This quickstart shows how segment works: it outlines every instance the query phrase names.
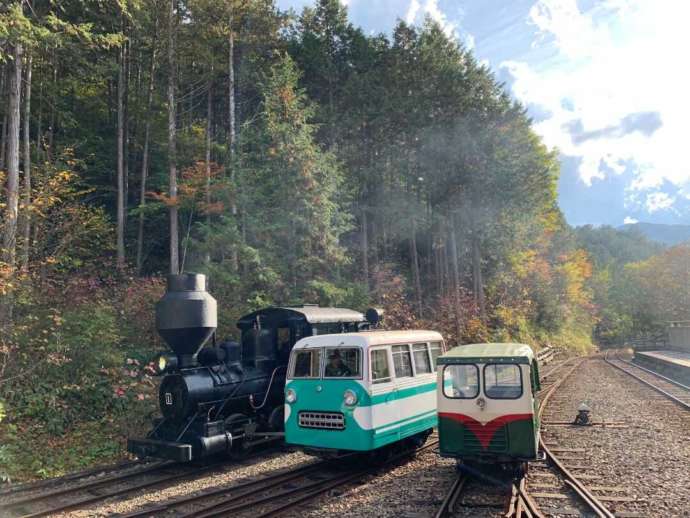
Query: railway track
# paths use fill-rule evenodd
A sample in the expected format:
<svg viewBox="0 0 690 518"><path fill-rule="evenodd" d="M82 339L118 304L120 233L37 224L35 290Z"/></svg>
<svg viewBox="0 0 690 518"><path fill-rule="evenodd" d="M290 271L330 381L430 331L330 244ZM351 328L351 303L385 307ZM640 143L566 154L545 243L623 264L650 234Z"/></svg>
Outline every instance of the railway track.
<svg viewBox="0 0 690 518"><path fill-rule="evenodd" d="M545 516L574 512L587 516L596 516L602 518L614 518L613 514L602 501L603 496L597 494L583 482L589 478L586 474L574 473L584 467L571 465L573 457L568 455L576 450L546 444L543 437L540 441L540 448L544 455L543 461L530 463L530 473L518 482L509 485L504 497L505 504L503 516L512 518L517 517L532 517L541 518ZM560 363L542 375L542 389L540 393L541 400L538 412L540 419L547 406L563 383L581 366L583 360L575 358ZM436 514L436 518L450 517L464 505L463 500L472 481L464 474L458 476L448 492ZM572 508L566 511L563 506L564 501L571 502Z"/></svg>
<svg viewBox="0 0 690 518"><path fill-rule="evenodd" d="M508 484L504 486L493 486L494 494L487 494L488 488L465 474L459 474L452 484L434 518L450 518L458 511L464 510L467 516L469 512L474 516L480 509L491 512L492 509L501 510L501 515L507 517L545 518L534 501L527 493L524 486L524 481ZM487 497L499 497L488 501Z"/></svg>
<svg viewBox="0 0 690 518"><path fill-rule="evenodd" d="M608 354L604 357L606 362L613 367L625 373L663 396L686 410L690 410L690 387L662 375L651 370L638 365L630 361L619 358L610 358Z"/></svg>
<svg viewBox="0 0 690 518"><path fill-rule="evenodd" d="M552 445L547 445L542 434L540 441L540 448L545 457L544 462L530 463L531 471L523 481L524 487L532 489L532 496L550 507L554 512L547 514L558 514L558 510L563 510L563 501L570 501L574 508L582 512L592 514L601 518L613 518L613 514L604 503L601 496L595 494L586 484L588 474L580 472L587 466L571 464L583 452L570 448L565 448ZM541 399L538 413L540 420L548 404L559 388L580 366L584 360L577 359L567 363L567 370L563 375L546 386L541 392ZM572 454L578 455L573 459Z"/></svg>
<svg viewBox="0 0 690 518"><path fill-rule="evenodd" d="M70 473L63 476L45 479L32 482L13 484L0 487L0 499L15 496L23 493L45 489L76 481L81 479L85 480L91 477L102 476L129 468L138 465L145 464L147 461L139 460L121 462L110 465L103 465L88 469Z"/></svg>
<svg viewBox="0 0 690 518"><path fill-rule="evenodd" d="M119 518L135 518L161 515L172 512L177 516L187 518L204 518L248 515L254 518L260 518L279 515L307 501L314 499L327 492L339 488L343 488L367 476L376 475L383 467L387 467L414 453L419 453L430 450L438 445L438 440L433 440L417 450L406 450L394 456L384 464L364 467L342 467L331 461L316 461L283 470L255 479L241 481L225 487L210 489L145 508L123 515Z"/></svg>
<svg viewBox="0 0 690 518"><path fill-rule="evenodd" d="M69 511L89 506L109 498L121 496L168 483L192 478L219 468L223 463L200 465L182 464L171 462L159 462L139 467L138 463L116 472L99 476L88 476L84 481L77 477L69 477L52 482L47 486L34 486L3 494L0 498L0 516L7 517L35 518Z"/></svg>

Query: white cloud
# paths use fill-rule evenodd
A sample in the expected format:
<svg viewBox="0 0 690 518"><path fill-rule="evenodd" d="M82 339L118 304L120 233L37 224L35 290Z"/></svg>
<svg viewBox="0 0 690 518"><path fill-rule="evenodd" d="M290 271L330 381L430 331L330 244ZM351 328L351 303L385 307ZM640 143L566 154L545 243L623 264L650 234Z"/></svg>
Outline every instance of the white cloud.
<svg viewBox="0 0 690 518"><path fill-rule="evenodd" d="M663 192L656 192L647 195L646 200L646 207L648 212L651 213L661 210L665 210L671 208L676 199Z"/></svg>
<svg viewBox="0 0 690 518"><path fill-rule="evenodd" d="M428 16L440 25L446 35L459 40L457 30L458 24L450 20L444 12L438 7L438 0L425 0L423 5L417 0L411 0L406 13L405 19L407 24L421 23L426 16ZM465 41L466 45L469 41L466 37ZM471 42L474 46L474 41L472 38Z"/></svg>
<svg viewBox="0 0 690 518"><path fill-rule="evenodd" d="M555 40L557 45L564 54L571 58L587 57L593 49L593 43L606 39L606 35L601 32L602 28L595 28L593 21L590 17L584 16L579 11L576 0L540 0L533 5L529 13L530 21L540 29L542 38L551 35Z"/></svg>
<svg viewBox="0 0 690 518"><path fill-rule="evenodd" d="M627 225L628 224L634 224L638 223L638 220L629 216L627 216L626 218L625 216L623 223Z"/></svg>
<svg viewBox="0 0 690 518"><path fill-rule="evenodd" d="M639 192L658 188L666 181L678 186L690 185L690 163L687 159L687 127L690 120L690 105L685 98L690 79L690 68L685 66L686 49L690 47L690 33L687 29L687 21L690 17L690 2L630 0L609 0L599 3L587 13L581 11L576 0L539 0L530 9L529 22L538 30L535 45L540 53L540 60L536 66L523 61L507 61L500 64L514 79L513 94L524 103L537 105L552 116L534 125L549 147L557 147L564 155L581 158L579 173L586 185L609 174L621 174L630 166L634 171L635 179L630 188ZM631 114L653 113L662 124L653 131L610 131L618 124L623 129ZM650 210L664 210L673 200L654 192L644 205ZM552 57L544 59L544 49L553 51ZM575 127L582 138L575 138Z"/></svg>
<svg viewBox="0 0 690 518"><path fill-rule="evenodd" d="M413 24L421 7L421 6L418 0L411 0L405 17L406 24Z"/></svg>

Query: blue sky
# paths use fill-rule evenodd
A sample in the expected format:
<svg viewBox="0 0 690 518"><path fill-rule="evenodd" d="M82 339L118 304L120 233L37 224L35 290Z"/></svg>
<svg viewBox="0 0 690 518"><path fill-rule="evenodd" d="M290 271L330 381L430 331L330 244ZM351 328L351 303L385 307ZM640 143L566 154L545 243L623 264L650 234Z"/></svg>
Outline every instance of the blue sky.
<svg viewBox="0 0 690 518"><path fill-rule="evenodd" d="M473 50L479 60L486 63L517 99L526 104L536 129L548 146L559 149L562 164L558 198L569 224L622 224L626 222L690 223L690 164L684 154L690 143L690 102L686 93L690 78L686 54L690 46L690 34L686 27L690 12L689 0L342 0L348 8L351 22L370 33L389 32L399 18L419 25L427 15L439 22L449 34ZM300 10L312 0L276 0L279 8Z"/></svg>

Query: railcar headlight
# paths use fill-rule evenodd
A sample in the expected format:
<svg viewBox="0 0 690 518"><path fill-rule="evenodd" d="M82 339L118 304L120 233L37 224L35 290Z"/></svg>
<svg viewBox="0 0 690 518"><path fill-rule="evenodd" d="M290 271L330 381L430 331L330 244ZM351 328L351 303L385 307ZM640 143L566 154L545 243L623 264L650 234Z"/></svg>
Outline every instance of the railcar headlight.
<svg viewBox="0 0 690 518"><path fill-rule="evenodd" d="M355 392L349 389L348 389L344 392L343 397L345 406L352 406L356 405L358 400L357 396Z"/></svg>
<svg viewBox="0 0 690 518"><path fill-rule="evenodd" d="M291 389L287 389L285 398L287 403L292 404L296 402L297 398L296 392L293 389L289 388Z"/></svg>

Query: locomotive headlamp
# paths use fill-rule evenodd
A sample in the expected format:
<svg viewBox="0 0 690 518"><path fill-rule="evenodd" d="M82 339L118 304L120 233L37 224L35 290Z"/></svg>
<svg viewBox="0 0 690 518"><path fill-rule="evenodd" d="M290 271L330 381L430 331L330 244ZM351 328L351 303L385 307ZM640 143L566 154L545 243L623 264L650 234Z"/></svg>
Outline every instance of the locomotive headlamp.
<svg viewBox="0 0 690 518"><path fill-rule="evenodd" d="M177 366L177 358L164 353L161 353L154 362L157 375L162 375L169 371L173 369Z"/></svg>
<svg viewBox="0 0 690 518"><path fill-rule="evenodd" d="M287 403L292 404L296 402L297 398L296 392L292 389L287 389L285 398Z"/></svg>
<svg viewBox="0 0 690 518"><path fill-rule="evenodd" d="M345 406L352 406L356 405L358 400L357 396L355 392L349 389L348 389L344 392L343 397Z"/></svg>

